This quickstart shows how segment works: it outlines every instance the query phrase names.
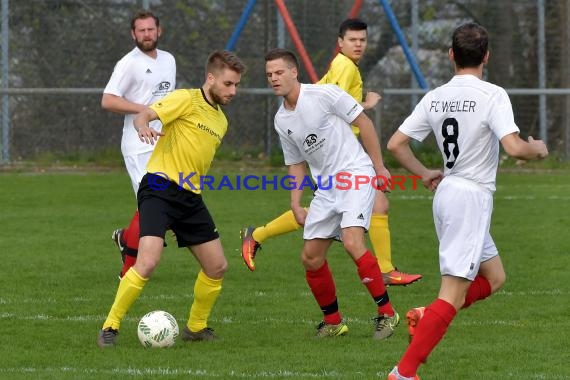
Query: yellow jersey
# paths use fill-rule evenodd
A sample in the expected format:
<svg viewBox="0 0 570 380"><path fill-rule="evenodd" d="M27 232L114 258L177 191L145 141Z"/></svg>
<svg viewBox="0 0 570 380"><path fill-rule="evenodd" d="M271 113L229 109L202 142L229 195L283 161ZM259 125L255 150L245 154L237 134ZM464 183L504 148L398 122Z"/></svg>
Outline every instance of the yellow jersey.
<svg viewBox="0 0 570 380"><path fill-rule="evenodd" d="M147 165L147 172L152 173L163 173L169 179L185 189L198 194L201 192L201 178L208 172L218 147L227 131L228 122L220 106L214 106L207 101L202 89L184 89L176 90L149 107L157 113L163 125L162 131L165 135L160 137Z"/></svg>
<svg viewBox="0 0 570 380"><path fill-rule="evenodd" d="M363 99L363 83L357 64L343 54L339 52L333 60L328 71L317 83L320 84L334 84L338 86L353 97L357 101L361 103ZM357 137L359 134L359 129L353 126L352 127L353 132Z"/></svg>

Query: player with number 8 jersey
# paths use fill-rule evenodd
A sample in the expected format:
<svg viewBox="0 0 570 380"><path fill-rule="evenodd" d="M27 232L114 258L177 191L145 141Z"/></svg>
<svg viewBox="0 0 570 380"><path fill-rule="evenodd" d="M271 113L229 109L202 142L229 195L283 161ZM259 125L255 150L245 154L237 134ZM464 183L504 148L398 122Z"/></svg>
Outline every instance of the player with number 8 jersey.
<svg viewBox="0 0 570 380"><path fill-rule="evenodd" d="M427 93L409 117L400 126L399 131L418 141L423 141L432 131L440 148L445 165L444 176L454 176L478 183L491 191L495 191L495 179L499 156L493 152L498 152L500 138L512 133L518 133L519 129L515 123L512 107L508 95L503 88L482 80L470 74L456 75L447 83ZM470 88L471 92L464 89Z"/></svg>
<svg viewBox="0 0 570 380"><path fill-rule="evenodd" d="M467 23L454 30L449 57L454 66L455 76L446 84L428 92L388 142L388 148L404 168L421 177L425 187L436 192L433 201L433 217L439 242L439 257L441 284L437 299L427 306L411 309L406 315L411 343L399 362L388 376L388 380L418 380L417 370L442 338L459 309L466 308L496 292L505 282L506 276L498 251L490 234L490 228L500 143L509 156L521 159L543 158L549 153L544 143L529 136L528 143L519 137L519 129L515 122L511 104L505 89L483 80L483 68L489 58L487 30L476 23ZM433 131L444 162L444 171L427 169L415 156L409 146L411 138L422 141ZM471 364L476 365L477 357Z"/></svg>

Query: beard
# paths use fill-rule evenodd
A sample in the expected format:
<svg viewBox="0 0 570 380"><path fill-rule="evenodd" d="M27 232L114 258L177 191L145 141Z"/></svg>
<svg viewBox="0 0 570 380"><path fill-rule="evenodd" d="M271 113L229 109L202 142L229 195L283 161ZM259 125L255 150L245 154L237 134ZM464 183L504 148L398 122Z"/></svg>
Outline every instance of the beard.
<svg viewBox="0 0 570 380"><path fill-rule="evenodd" d="M156 49L158 44L158 39L154 40L148 41L142 41L136 40L136 45L140 50L144 52L148 52L152 51Z"/></svg>
<svg viewBox="0 0 570 380"><path fill-rule="evenodd" d="M231 100L231 98L224 98L220 96L211 88L210 90L209 88L209 94L211 98L216 104L220 105L224 105L228 104Z"/></svg>

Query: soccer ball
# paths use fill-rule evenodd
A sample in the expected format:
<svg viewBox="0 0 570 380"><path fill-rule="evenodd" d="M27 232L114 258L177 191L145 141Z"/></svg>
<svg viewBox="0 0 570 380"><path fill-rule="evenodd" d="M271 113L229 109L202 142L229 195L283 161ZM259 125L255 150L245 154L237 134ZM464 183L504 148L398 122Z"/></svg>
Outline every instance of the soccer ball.
<svg viewBox="0 0 570 380"><path fill-rule="evenodd" d="M158 311L152 311L143 316L139 322L138 327L138 337L142 345L146 347L169 347L174 345L176 337L179 335L179 327L174 317L166 311L156 310Z"/></svg>

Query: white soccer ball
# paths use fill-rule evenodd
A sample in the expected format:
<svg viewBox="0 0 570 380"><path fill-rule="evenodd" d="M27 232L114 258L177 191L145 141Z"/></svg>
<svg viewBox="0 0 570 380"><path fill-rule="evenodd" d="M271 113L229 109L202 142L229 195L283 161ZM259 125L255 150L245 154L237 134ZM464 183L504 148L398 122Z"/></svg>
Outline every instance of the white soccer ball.
<svg viewBox="0 0 570 380"><path fill-rule="evenodd" d="M174 345L176 337L179 335L179 329L176 319L166 311L158 310L150 312L143 316L139 322L137 331L138 333L138 337L142 345L146 347L169 347Z"/></svg>

